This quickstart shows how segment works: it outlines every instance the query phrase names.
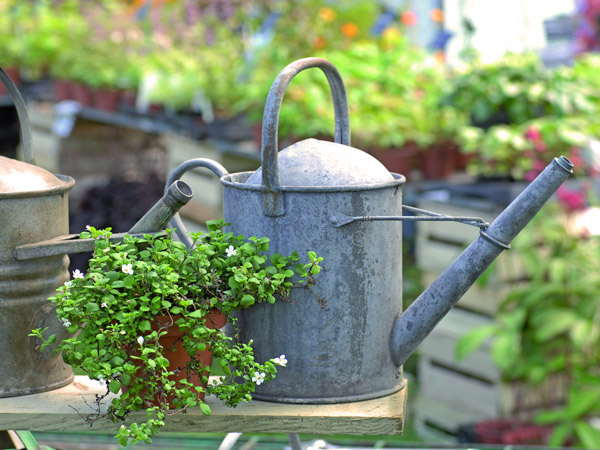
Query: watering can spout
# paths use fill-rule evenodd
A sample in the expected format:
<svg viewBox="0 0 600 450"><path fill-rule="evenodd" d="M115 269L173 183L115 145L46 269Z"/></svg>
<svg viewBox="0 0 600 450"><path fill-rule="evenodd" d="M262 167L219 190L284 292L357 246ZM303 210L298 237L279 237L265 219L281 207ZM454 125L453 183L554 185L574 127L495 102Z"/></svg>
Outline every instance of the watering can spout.
<svg viewBox="0 0 600 450"><path fill-rule="evenodd" d="M544 170L481 234L398 318L394 324L390 343L392 359L397 366L402 365L439 322L473 284L503 250L510 248L510 243L535 215L572 172L573 164L566 158L562 156L553 160Z"/></svg>

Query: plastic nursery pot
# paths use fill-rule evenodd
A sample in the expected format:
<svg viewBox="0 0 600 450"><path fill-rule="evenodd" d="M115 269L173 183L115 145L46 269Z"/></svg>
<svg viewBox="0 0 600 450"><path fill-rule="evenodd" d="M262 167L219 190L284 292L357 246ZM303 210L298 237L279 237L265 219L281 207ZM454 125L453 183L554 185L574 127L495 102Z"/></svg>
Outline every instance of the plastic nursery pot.
<svg viewBox="0 0 600 450"><path fill-rule="evenodd" d="M180 381L186 379L195 386L202 386L206 387L206 383L202 383L201 376L196 373L188 374L188 364L191 360L190 355L184 350L182 338L184 334L175 323L182 316L176 315L171 316L157 316L151 323L152 331L166 331L168 332L159 338L159 343L164 349L164 355L169 362L169 369L175 373L168 379L176 382L176 386L180 387ZM225 326L227 321L226 316L219 311L215 311L209 313L206 317L206 326L211 329L219 329ZM213 352L208 348L204 351L198 352L197 358L204 367L211 367L213 359ZM156 392L151 406L160 406L161 402L161 394ZM135 365L141 368L140 360L134 358L131 362ZM170 407L173 407L173 398L167 396L167 401ZM199 400L204 400L205 395L204 392L197 395ZM122 389L124 393L128 391L129 387L123 385ZM137 348L130 352L132 356L137 354ZM135 379L132 379L131 384L137 383Z"/></svg>

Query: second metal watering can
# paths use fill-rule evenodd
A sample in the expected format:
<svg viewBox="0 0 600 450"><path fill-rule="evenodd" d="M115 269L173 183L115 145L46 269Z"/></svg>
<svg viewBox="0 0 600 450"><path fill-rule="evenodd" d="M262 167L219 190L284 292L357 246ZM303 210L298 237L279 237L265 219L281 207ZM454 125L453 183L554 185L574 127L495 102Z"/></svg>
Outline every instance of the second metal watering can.
<svg viewBox="0 0 600 450"><path fill-rule="evenodd" d="M55 294L57 288L69 279L67 253L90 251L95 247L93 239L79 239L77 235L68 235L68 193L75 183L71 177L53 174L35 165L31 140L31 132L25 104L19 92L6 73L0 67L0 77L14 101L19 116L24 162L0 156L0 222L2 232L0 236L0 331L0 398L24 395L50 390L70 383L73 378L71 368L64 363L60 355L52 355L51 351L39 352L37 339L28 335L35 328L49 328L48 334L57 334L59 339L67 337L67 333L47 298ZM163 198L130 230L129 234L161 231L177 210L191 199L191 190L184 182L178 182L169 187ZM123 234L115 234L115 240L121 239Z"/></svg>
<svg viewBox="0 0 600 450"><path fill-rule="evenodd" d="M490 225L477 218L451 218L428 212L416 220L457 220L480 227L480 235L406 311L402 313L402 230L398 220L415 220L415 216L403 217L402 192L405 176L390 173L379 162L363 151L350 147L349 113L345 89L338 70L326 60L309 58L290 63L276 78L267 98L262 125L262 167L256 171L230 174L218 163L205 159L189 160L172 173L168 185L193 167L207 167L219 177L224 189L224 217L233 233L270 237L271 251L286 254L297 250L301 256L311 249L323 257L322 270L314 287L294 289L291 302L280 301L273 305L255 305L239 317L240 338L244 341L254 340L257 360L265 360L285 353L288 367L280 369L274 381L257 387L254 397L262 400L297 403L328 403L354 401L380 397L401 389L403 385L401 366L424 338L528 222L572 172L572 164L564 157L556 158ZM325 73L332 91L336 118L335 143L309 139L295 144L277 153L278 116L286 86L298 72L316 66ZM181 220L174 225L181 230Z"/></svg>

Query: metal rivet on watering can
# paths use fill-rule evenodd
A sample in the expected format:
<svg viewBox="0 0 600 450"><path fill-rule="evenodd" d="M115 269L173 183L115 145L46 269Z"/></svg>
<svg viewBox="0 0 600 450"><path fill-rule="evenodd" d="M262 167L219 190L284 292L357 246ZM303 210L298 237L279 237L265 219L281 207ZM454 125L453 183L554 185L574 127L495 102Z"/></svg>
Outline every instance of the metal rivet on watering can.
<svg viewBox="0 0 600 450"><path fill-rule="evenodd" d="M24 162L0 156L0 213L2 233L0 237L0 328L2 332L0 343L0 397L24 395L50 390L70 383L74 377L71 368L64 363L60 355L54 355L50 349L40 352L38 339L28 336L33 328L48 328L48 335L55 333L59 340L68 336L67 330L57 317L53 305L46 299L55 295L56 289L69 279L67 253L92 251L95 239L78 239L76 235L68 235L68 193L75 183L71 177L53 174L32 164L34 160L31 145L31 132L25 104L20 94L6 73L0 67L0 77L14 101L19 117ZM169 186L164 196L132 229L130 234L160 231L180 208L191 199L191 190L184 182L176 181ZM122 240L123 233L112 235L111 240Z"/></svg>
<svg viewBox="0 0 600 450"><path fill-rule="evenodd" d="M266 102L263 123L262 167L256 171L230 174L204 160L200 164L216 173L224 187L224 216L232 232L249 236L267 236L271 242L271 251L288 254L297 249L301 257L311 250L323 258L316 285L292 290L291 301L280 301L272 305L256 305L240 314L238 323L241 341L254 340L256 359L267 360L284 353L288 361L287 367L279 370L276 379L257 388L253 397L264 400L297 403L325 403L355 401L383 396L402 388L401 364L491 262L510 242L570 174L573 167L566 158L557 158L491 225L472 217L456 218L410 208L421 217L403 216L402 187L404 175L390 173L379 162L363 151L350 147L348 109L345 91L340 75L330 62L316 58L306 58L287 66L275 80ZM481 236L402 314L402 225L395 222L404 220L455 220L481 228ZM277 123L285 88L297 73L312 66L323 70L332 89L336 120L335 144L308 138L277 153ZM188 162L181 166L177 176L184 174Z"/></svg>

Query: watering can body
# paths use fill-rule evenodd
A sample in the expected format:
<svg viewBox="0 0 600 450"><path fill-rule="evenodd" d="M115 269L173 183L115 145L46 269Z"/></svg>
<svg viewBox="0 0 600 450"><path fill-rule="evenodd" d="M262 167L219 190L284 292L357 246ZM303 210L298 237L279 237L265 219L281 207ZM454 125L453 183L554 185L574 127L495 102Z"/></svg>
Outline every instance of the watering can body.
<svg viewBox="0 0 600 450"><path fill-rule="evenodd" d="M330 221L332 210L360 214L368 210L392 216L402 214L402 175L393 176L367 154L338 144L309 140L297 144L285 152L302 152L312 146L311 156L322 153L324 157L306 167L314 166L336 151L347 161L354 155L358 159L354 165L364 174L374 165L387 178L384 183L338 185L340 178L331 179L336 185L322 186L323 180L304 180L294 177L296 182L314 186L285 186L284 191L286 214L272 217L263 214L263 196L260 184L253 184L249 173L235 174L221 178L224 188L224 217L234 234L269 237L272 250L282 254L291 254L296 249L302 259L312 249L323 259L316 286L294 289L291 302L279 301L274 304L259 304L241 313L239 319L240 337L243 342L254 340L257 360L266 360L284 354L290 363L273 381L257 388L254 397L258 399L300 403L329 403L353 401L390 394L401 387L401 374L384 342L389 341L389 331L402 309L402 224L391 222L357 223L341 228L334 228ZM357 174L352 170L346 175L354 180Z"/></svg>
<svg viewBox="0 0 600 450"><path fill-rule="evenodd" d="M24 261L16 261L13 256L14 246L35 242L40 239L49 239L68 233L68 192L75 183L70 177L56 177L40 169L32 174L29 164L0 157L0 165L3 175L0 185L0 216L2 232L0 239L0 325L3 337L0 341L0 397L24 395L56 388L71 382L73 375L71 368L64 363L59 355L53 356L51 351L40 353L35 347L39 344L36 339L27 336L33 328L50 327L58 331L58 338L66 337L66 331L57 318L47 298L55 294L56 288L68 280L68 257L64 255L55 255Z"/></svg>

